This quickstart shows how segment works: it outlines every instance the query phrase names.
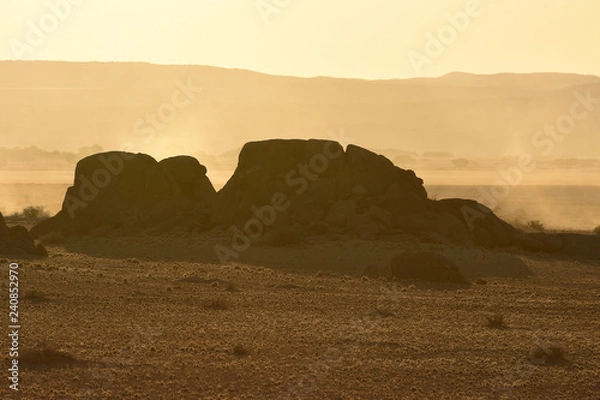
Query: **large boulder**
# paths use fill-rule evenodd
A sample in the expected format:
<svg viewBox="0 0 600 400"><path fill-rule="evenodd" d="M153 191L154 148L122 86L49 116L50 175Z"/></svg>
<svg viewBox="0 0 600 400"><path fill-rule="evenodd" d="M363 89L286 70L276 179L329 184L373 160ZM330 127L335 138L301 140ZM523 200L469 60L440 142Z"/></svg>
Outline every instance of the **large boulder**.
<svg viewBox="0 0 600 400"><path fill-rule="evenodd" d="M511 225L497 217L489 208L473 200L459 199L445 199L432 202L435 212L448 214L454 216L454 218L451 223L456 226L456 221L460 221L466 232L475 244L485 247L504 247L512 244L514 235L519 231Z"/></svg>
<svg viewBox="0 0 600 400"><path fill-rule="evenodd" d="M206 167L200 164L198 160L190 156L177 156L162 160L158 164L159 168L173 179L178 185L184 195L189 198L200 203L208 209L211 205L216 192L212 184L206 175L207 171Z"/></svg>
<svg viewBox="0 0 600 400"><path fill-rule="evenodd" d="M245 222L258 215L257 210L276 209L278 219L307 225L319 221L325 221L336 227L345 227L352 221L369 225L381 224L380 218L391 220L391 213L403 213L407 214L423 212L427 207L427 195L422 182L413 172L400 169L385 157L354 145L349 145L345 151L339 143L325 140L269 140L247 143L240 153L238 165L232 177L217 195L211 221L216 224Z"/></svg>
<svg viewBox="0 0 600 400"><path fill-rule="evenodd" d="M21 226L8 227L2 214L0 212L0 255L11 256L31 255L38 256L47 256L46 249L40 244L36 244L33 238L29 232L25 227Z"/></svg>
<svg viewBox="0 0 600 400"><path fill-rule="evenodd" d="M105 226L128 229L141 229L153 227L165 221L180 218L185 214L187 221L206 222L201 219L207 218L209 201L214 195L214 189L206 177L206 169L191 157L177 157L166 160L161 164L148 155L122 152L108 152L90 156L83 159L76 165L74 184L67 191L62 208L56 216L40 223L31 230L35 237L54 231L69 235L86 233L95 228Z"/></svg>
<svg viewBox="0 0 600 400"><path fill-rule="evenodd" d="M237 167L229 181L217 194L212 219L214 223L227 223L242 222L252 216L253 210L268 206L276 207L278 213L290 213L301 219L310 219L324 213L324 205L335 201L338 196L335 177L341 170L343 161L343 151L340 145L334 142L319 140L267 140L269 141L247 143L241 150ZM315 173L316 168L320 173Z"/></svg>
<svg viewBox="0 0 600 400"><path fill-rule="evenodd" d="M383 156L357 146L349 145L346 150L344 168L343 173L338 178L341 184L343 193L348 194L360 187L366 194L372 196L384 196L388 199L396 212L411 213L416 210L423 211L427 196L422 179L418 178L412 170L405 170L395 166L390 160Z"/></svg>

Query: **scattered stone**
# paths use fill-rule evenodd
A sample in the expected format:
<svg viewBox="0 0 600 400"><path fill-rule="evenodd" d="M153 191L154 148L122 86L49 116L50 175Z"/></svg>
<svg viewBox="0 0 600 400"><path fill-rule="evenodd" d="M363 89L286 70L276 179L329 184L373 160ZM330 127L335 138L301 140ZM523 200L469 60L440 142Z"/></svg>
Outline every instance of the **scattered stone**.
<svg viewBox="0 0 600 400"><path fill-rule="evenodd" d="M105 226L121 229L125 234L156 226L161 223L183 217L197 226L207 222L208 216L207 209L214 198L215 192L206 175L206 168L201 165L192 157L181 156L164 160L160 163L148 155L114 151L92 155L79 161L76 166L74 184L67 190L62 208L56 216L41 222L31 229L34 238L54 231L64 235L83 234ZM198 192L198 187L204 188Z"/></svg>
<svg viewBox="0 0 600 400"><path fill-rule="evenodd" d="M47 251L42 244L36 244L29 231L23 226L8 227L2 214L0 212L0 254L10 256L34 256L47 257L48 255Z"/></svg>

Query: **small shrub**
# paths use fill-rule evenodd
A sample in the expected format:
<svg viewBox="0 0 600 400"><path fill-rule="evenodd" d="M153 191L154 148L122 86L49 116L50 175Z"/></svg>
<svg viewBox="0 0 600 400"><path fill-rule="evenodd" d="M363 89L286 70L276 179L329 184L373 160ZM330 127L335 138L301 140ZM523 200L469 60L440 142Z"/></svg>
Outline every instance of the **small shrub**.
<svg viewBox="0 0 600 400"><path fill-rule="evenodd" d="M204 308L208 309L217 310L226 310L230 308L229 304L225 299L221 298L214 298L216 299L212 299L204 301L203 304Z"/></svg>
<svg viewBox="0 0 600 400"><path fill-rule="evenodd" d="M600 225L598 226L595 228L594 228L593 232L598 235L600 235Z"/></svg>
<svg viewBox="0 0 600 400"><path fill-rule="evenodd" d="M29 206L24 208L21 212L14 213L9 216L9 219L26 219L35 220L46 219L51 216L49 212L42 206Z"/></svg>
<svg viewBox="0 0 600 400"><path fill-rule="evenodd" d="M537 220L532 220L528 222L526 226L529 230L537 232L543 232L545 231L545 227L544 224Z"/></svg>
<svg viewBox="0 0 600 400"><path fill-rule="evenodd" d="M499 313L494 313L487 316L486 317L487 324L486 325L491 328L497 328L497 329L506 327L504 320L503 315Z"/></svg>
<svg viewBox="0 0 600 400"><path fill-rule="evenodd" d="M251 353L250 349L240 344L238 344L233 347L233 354L238 357L245 357L250 355Z"/></svg>
<svg viewBox="0 0 600 400"><path fill-rule="evenodd" d="M549 343L539 343L534 346L530 351L528 357L530 361L534 364L539 365L547 365L560 364L566 362L565 351L563 347L555 343L547 342Z"/></svg>
<svg viewBox="0 0 600 400"><path fill-rule="evenodd" d="M66 238L64 237L62 233L54 231L47 234L40 236L39 240L42 244L47 245L63 244L66 242Z"/></svg>

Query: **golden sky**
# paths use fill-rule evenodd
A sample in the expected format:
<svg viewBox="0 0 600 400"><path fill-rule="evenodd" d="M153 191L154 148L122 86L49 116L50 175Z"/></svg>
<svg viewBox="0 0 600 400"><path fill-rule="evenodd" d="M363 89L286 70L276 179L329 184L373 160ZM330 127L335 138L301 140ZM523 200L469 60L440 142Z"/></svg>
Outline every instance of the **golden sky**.
<svg viewBox="0 0 600 400"><path fill-rule="evenodd" d="M441 75L455 71L479 73L514 72L570 72L600 75L600 61L595 43L600 37L600 2L595 0L327 0L178 0L163 1L142 0L0 0L2 15L0 19L0 59L91 61L143 61L165 64L196 64L248 69L280 75L353 77L370 79ZM441 34L445 42L431 43L439 40Z"/></svg>

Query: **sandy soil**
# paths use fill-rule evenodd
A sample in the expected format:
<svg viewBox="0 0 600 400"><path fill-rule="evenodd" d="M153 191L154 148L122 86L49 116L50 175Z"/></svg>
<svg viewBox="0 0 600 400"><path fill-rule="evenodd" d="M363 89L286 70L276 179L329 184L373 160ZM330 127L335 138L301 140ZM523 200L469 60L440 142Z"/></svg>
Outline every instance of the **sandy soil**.
<svg viewBox="0 0 600 400"><path fill-rule="evenodd" d="M216 234L210 237L80 238L49 248L50 258L43 260L1 259L5 273L11 261L20 262L20 354L33 358L29 366L21 365L19 397L9 390L6 378L0 389L0 398L45 399L535 399L600 399L600 264L509 251L497 252L420 243L406 238L392 238L378 242L333 236L286 248L253 246L237 262L224 265L211 261L213 245L223 239ZM370 265L386 265L393 254L406 247L441 251L458 263L469 278L480 281L470 286L419 285L362 277L361 270ZM531 349L554 342L564 350L566 360L546 366L538 356L529 357ZM495 312L502 313L507 327L499 329L486 326L486 317ZM32 350L46 348L43 358ZM6 278L2 290L8 291Z"/></svg>

